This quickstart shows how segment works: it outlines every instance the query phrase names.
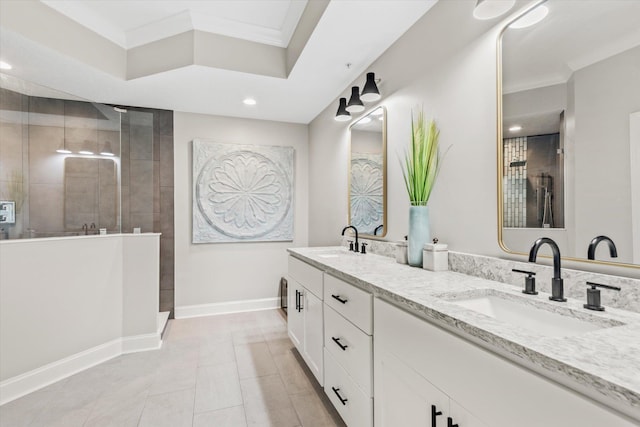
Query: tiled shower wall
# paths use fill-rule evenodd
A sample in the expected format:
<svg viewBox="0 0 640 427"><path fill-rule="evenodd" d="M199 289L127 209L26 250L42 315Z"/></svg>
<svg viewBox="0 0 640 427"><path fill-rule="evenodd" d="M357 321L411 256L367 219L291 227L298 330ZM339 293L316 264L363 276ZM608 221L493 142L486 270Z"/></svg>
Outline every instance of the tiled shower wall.
<svg viewBox="0 0 640 427"><path fill-rule="evenodd" d="M140 227L142 232L157 232L162 233L160 241L160 311L170 311L173 318L174 302L174 209L173 196L174 192L173 173L173 111L127 107L128 113L122 115L122 232L129 233L136 227Z"/></svg>
<svg viewBox="0 0 640 427"><path fill-rule="evenodd" d="M527 137L518 137L516 138L504 138L503 143L503 208L504 216L503 221L504 227L527 227L526 214L527 186L527 168L526 163L522 166L511 166L512 162L527 161Z"/></svg>

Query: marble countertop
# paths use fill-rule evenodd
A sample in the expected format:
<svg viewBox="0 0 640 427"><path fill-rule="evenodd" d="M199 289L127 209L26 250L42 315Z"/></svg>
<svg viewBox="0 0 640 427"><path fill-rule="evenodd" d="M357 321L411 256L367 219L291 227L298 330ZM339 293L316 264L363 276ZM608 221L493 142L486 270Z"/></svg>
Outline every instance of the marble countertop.
<svg viewBox="0 0 640 427"><path fill-rule="evenodd" d="M593 398L607 403L640 420L640 314L608 307L603 313L582 308L584 301L573 300L563 303L548 301L549 294L541 292L537 295L524 295L518 287L455 272L433 272L396 263L395 259L373 254L357 254L340 247L294 248L288 250L291 255L421 317L441 325L525 366L566 385L576 383ZM455 304L454 299L471 295L494 294L498 292L530 305L544 305L547 311L559 312L600 325L605 328L570 336L547 336L492 318Z"/></svg>

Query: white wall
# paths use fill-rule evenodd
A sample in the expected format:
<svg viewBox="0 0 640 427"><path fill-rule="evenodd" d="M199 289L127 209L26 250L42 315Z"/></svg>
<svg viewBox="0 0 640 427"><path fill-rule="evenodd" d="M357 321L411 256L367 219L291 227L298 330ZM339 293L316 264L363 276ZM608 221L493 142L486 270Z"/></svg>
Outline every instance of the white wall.
<svg viewBox="0 0 640 427"><path fill-rule="evenodd" d="M477 21L472 18L473 1L440 1L368 69L382 79L381 90L383 97L379 104L388 108L388 214L389 230L386 240L399 240L408 232L408 201L397 156L410 143L410 109L424 106L426 116L436 119L441 131L442 148L453 146L445 159L429 204L432 235L456 251L524 260L521 256L503 253L497 242L497 105L497 40L500 30L518 11L500 21ZM348 123L333 120L337 106L337 99L310 124L310 203L310 246L339 245L339 232L347 222L347 162ZM564 262L568 266L636 277L639 271L580 263ZM365 79L362 75L354 84L360 84ZM378 106L372 104L363 114ZM548 253L546 246L541 253Z"/></svg>
<svg viewBox="0 0 640 427"><path fill-rule="evenodd" d="M233 310L228 303L244 301L243 308L264 307L264 302L253 304L257 300L269 299L267 305L278 305L279 280L287 271L286 247L308 246L308 127L304 125L176 112L174 116L175 247L175 297L176 317ZM194 139L206 139L221 143L227 143L290 146L295 149L294 202L294 242L276 242L191 244L192 200L192 147L190 142Z"/></svg>
<svg viewBox="0 0 640 427"><path fill-rule="evenodd" d="M388 153L388 211L389 233L386 240L399 240L407 233L409 205L398 158L410 141L411 110L424 106L426 116L435 118L441 130L440 142L443 148L452 147L444 160L439 179L429 202L432 234L455 250L495 255L500 253L497 241L496 202L496 62L495 47L497 30L486 31L487 23L461 17L472 14L473 6L462 2L440 2L370 68L388 84L381 87L383 98L380 104L387 107ZM337 103L326 110L310 124L310 156L311 160L310 191L312 195L310 202L310 244L315 245L337 244L340 230L346 223L346 182L347 124L333 121ZM440 27L443 19L461 23L455 29L465 27L459 34ZM437 43L422 42L435 38L439 39ZM400 69L411 68L409 75ZM388 92L391 85L397 89L393 92ZM421 58L417 61L412 60L416 54Z"/></svg>
<svg viewBox="0 0 640 427"><path fill-rule="evenodd" d="M612 238L618 247L619 262L633 262L631 202L630 139L630 115L640 110L640 46L574 72L575 100L575 196L576 224L576 248L583 248L584 255L591 239L597 235L604 234ZM610 259L604 245L598 250L597 259Z"/></svg>
<svg viewBox="0 0 640 427"><path fill-rule="evenodd" d="M146 233L139 235L84 236L61 238L12 240L0 242L0 403L6 402L124 352L158 348L160 341L158 330L159 260L159 234Z"/></svg>

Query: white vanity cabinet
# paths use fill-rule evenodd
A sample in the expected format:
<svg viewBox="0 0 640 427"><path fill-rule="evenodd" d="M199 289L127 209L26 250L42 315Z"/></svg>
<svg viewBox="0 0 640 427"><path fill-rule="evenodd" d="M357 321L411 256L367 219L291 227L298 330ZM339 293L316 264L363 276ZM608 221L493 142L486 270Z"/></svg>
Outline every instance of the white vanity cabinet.
<svg viewBox="0 0 640 427"><path fill-rule="evenodd" d="M415 426L445 427L449 416L460 427L533 427L588 426L631 427L637 425L613 412L574 392L552 382L426 321L410 314L386 302L376 299L374 303L374 365L375 427ZM436 416L436 424L432 424L432 404L443 414Z"/></svg>
<svg viewBox="0 0 640 427"><path fill-rule="evenodd" d="M320 384L323 385L324 375L323 350L323 327L324 321L322 300L323 296L323 272L289 255L288 312L288 334L292 341Z"/></svg>
<svg viewBox="0 0 640 427"><path fill-rule="evenodd" d="M325 318L324 334L325 356L325 392L345 422L350 427L370 427L373 422L373 376L372 357L373 353L372 326L373 322L372 311L372 295L337 278L325 273L324 278L324 310Z"/></svg>

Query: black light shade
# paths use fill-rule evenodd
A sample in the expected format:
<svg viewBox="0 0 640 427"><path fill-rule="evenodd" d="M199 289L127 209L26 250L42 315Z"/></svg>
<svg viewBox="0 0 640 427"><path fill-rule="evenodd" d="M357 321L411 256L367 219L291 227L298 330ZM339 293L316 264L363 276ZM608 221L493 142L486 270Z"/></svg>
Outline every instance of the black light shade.
<svg viewBox="0 0 640 427"><path fill-rule="evenodd" d="M373 102L379 100L381 97L380 93L375 81L375 76L373 72L368 72L366 78L366 82L363 88L362 93L360 97L362 101L367 102Z"/></svg>
<svg viewBox="0 0 640 427"><path fill-rule="evenodd" d="M346 107L346 111L353 113L362 112L365 108L363 103L359 95L359 88L355 85L352 89L352 93L348 103Z"/></svg>
<svg viewBox="0 0 640 427"><path fill-rule="evenodd" d="M351 115L346 109L346 98L340 98L339 105L335 118L335 120L340 121L347 121L351 120Z"/></svg>

